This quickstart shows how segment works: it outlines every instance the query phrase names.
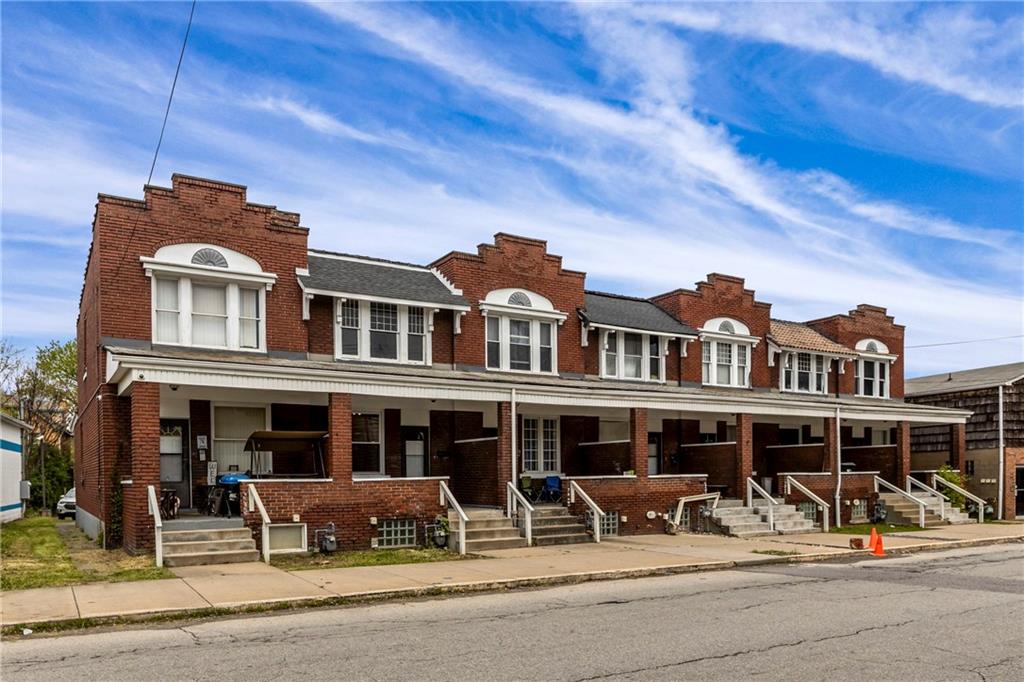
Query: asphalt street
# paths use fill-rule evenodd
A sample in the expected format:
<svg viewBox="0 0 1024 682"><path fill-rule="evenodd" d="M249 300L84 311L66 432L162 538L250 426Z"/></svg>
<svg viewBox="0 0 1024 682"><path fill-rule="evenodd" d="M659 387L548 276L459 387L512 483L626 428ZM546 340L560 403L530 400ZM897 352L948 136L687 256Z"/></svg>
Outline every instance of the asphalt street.
<svg viewBox="0 0 1024 682"><path fill-rule="evenodd" d="M1012 544L844 562L784 565L653 578L590 583L555 588L319 610L193 624L8 641L2 644L2 671L5 682L60 679L99 680L203 679L208 680L655 680L760 678L770 680L1024 680L1024 545Z"/></svg>

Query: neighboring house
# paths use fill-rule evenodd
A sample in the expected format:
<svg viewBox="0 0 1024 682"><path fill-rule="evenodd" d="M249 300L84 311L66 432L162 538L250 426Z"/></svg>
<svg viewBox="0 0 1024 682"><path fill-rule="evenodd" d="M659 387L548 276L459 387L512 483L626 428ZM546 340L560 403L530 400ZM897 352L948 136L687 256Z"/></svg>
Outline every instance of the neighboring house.
<svg viewBox="0 0 1024 682"><path fill-rule="evenodd" d="M21 498L21 482L24 478L23 469L23 449L27 435L31 433L31 427L19 419L0 413L0 522L6 522L22 518L24 511L24 505Z"/></svg>
<svg viewBox="0 0 1024 682"><path fill-rule="evenodd" d="M866 520L876 474L901 487L911 468L910 426L937 424L961 436L968 413L903 402L903 330L884 309L863 304L850 312L803 323L772 320L771 307L735 277L711 274L693 290L680 289L647 299L587 291L585 273L569 269L538 240L500 233L473 253L453 251L424 266L310 249L297 214L247 202L243 186L177 175L169 188L146 186L144 200L99 195L78 320L80 387L75 469L79 524L95 535L112 519L122 487L124 546L134 552L154 545L154 521L148 512L149 489L176 488L186 508L202 506L213 474L249 470L273 527L270 544L313 542L316 528L334 522L340 547L395 546L423 539L423 525L445 510L443 483L461 505L508 509L514 486L540 487L552 476L565 491L575 483L605 512L605 533L661 533L679 497L713 491L742 498L751 480L780 495L790 474L841 511L841 521ZM285 431L324 434L322 457L272 448ZM242 515L254 533L262 533L261 513L248 485L242 485ZM818 507L794 492L786 498L814 517ZM578 494L569 512L583 517L587 510Z"/></svg>
<svg viewBox="0 0 1024 682"><path fill-rule="evenodd" d="M907 381L906 400L918 404L969 410L973 413L965 426L966 454L959 468L968 478L968 490L992 502L998 510L999 518L1024 518L1024 362L1007 364L916 378ZM916 470L933 469L950 462L951 443L948 430L930 427L919 427L912 430L911 442L914 453L912 467Z"/></svg>

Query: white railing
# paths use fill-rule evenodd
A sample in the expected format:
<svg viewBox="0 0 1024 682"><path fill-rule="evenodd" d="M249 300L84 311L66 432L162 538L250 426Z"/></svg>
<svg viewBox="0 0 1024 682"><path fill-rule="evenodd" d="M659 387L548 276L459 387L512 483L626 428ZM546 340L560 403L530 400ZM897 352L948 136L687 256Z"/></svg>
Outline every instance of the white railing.
<svg viewBox="0 0 1024 682"><path fill-rule="evenodd" d="M591 511L593 519L593 530L595 542L601 542L601 526L605 513L586 493L575 480L569 480L569 500L570 504L574 504L577 493Z"/></svg>
<svg viewBox="0 0 1024 682"><path fill-rule="evenodd" d="M753 497L755 492L768 502L768 517L769 529L774 532L775 531L774 520L774 507L779 504L768 492L751 478L748 477L746 487L746 499L748 507L753 507Z"/></svg>
<svg viewBox="0 0 1024 682"><path fill-rule="evenodd" d="M443 506L451 506L459 516L458 541L458 550L461 555L466 555L466 531L469 519L468 516L459 504L446 483L443 479L439 484L440 492L440 504Z"/></svg>
<svg viewBox="0 0 1024 682"><path fill-rule="evenodd" d="M799 491L816 503L822 509L823 517L822 531L826 533L829 531L829 521L830 505L817 495L791 476L785 476L785 494L790 496L792 487L796 487Z"/></svg>
<svg viewBox="0 0 1024 682"><path fill-rule="evenodd" d="M946 521L946 505L950 502L949 498L938 490L908 475L905 483L907 492L912 494L914 486L938 497L939 501L940 517Z"/></svg>
<svg viewBox="0 0 1024 682"><path fill-rule="evenodd" d="M270 564L270 549L269 534L271 522L269 515L254 485L250 483L248 486L248 511L251 512L258 510L260 514L262 523L261 542L261 555L266 563Z"/></svg>
<svg viewBox="0 0 1024 682"><path fill-rule="evenodd" d="M507 488L507 514L509 518L517 518L520 506L524 511L524 527L526 540L528 546L532 546L532 517L534 510L533 506L522 493L510 482L506 482Z"/></svg>
<svg viewBox="0 0 1024 682"><path fill-rule="evenodd" d="M696 502L708 500L713 500L711 507L712 511L716 508L721 496L720 492L706 493L695 495L680 497L677 502L676 509L671 523L677 530L681 522L685 505L692 502Z"/></svg>
<svg viewBox="0 0 1024 682"><path fill-rule="evenodd" d="M978 512L978 523L984 523L985 506L986 504L983 499L967 491L961 487L933 473L932 481L933 485L941 484L971 500L977 504Z"/></svg>
<svg viewBox="0 0 1024 682"><path fill-rule="evenodd" d="M157 567L163 567L162 528L162 521L159 504L154 485L147 486L148 512L154 519L155 545L155 558Z"/></svg>
<svg viewBox="0 0 1024 682"><path fill-rule="evenodd" d="M902 497L918 505L919 519L918 525L922 528L926 527L925 521L926 503L922 500L908 493L878 476L873 477L875 493L880 492L879 487L882 486L896 493Z"/></svg>

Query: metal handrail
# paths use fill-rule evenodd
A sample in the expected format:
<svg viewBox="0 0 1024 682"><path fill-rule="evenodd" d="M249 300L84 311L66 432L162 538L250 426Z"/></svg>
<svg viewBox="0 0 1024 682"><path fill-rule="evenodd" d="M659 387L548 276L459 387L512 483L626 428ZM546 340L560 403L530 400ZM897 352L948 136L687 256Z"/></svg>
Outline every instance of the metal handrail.
<svg viewBox="0 0 1024 682"><path fill-rule="evenodd" d="M767 491L753 480L753 478L747 477L746 493L747 507L753 507L753 493L756 492L761 497L769 502L768 509L768 517L769 529L774 532L775 531L774 522L774 507L779 504Z"/></svg>
<svg viewBox="0 0 1024 682"><path fill-rule="evenodd" d="M511 517L518 512L518 507L522 506L525 511L524 522L525 535L528 546L532 546L532 516L534 511L534 507L527 499L520 490L515 487L512 482L506 482L507 488L507 502L508 516Z"/></svg>
<svg viewBox="0 0 1024 682"><path fill-rule="evenodd" d="M256 489L255 485L250 483L247 488L248 492L248 511L252 512L258 509L260 514L262 523L261 542L261 554L265 562L269 564L270 560L269 528L271 524L271 520L267 511Z"/></svg>
<svg viewBox="0 0 1024 682"><path fill-rule="evenodd" d="M672 523L676 528L680 525L684 508L687 503L708 500L713 500L711 507L713 511L716 508L722 494L718 492L679 497L673 517Z"/></svg>
<svg viewBox="0 0 1024 682"><path fill-rule="evenodd" d="M163 567L162 525L162 521L159 504L154 485L149 485L147 488L148 514L154 517L155 549L156 567Z"/></svg>
<svg viewBox="0 0 1024 682"><path fill-rule="evenodd" d="M785 495L791 494L791 486L795 486L798 490L808 497L822 508L823 514L823 520L822 531L827 533L829 530L829 519L830 505L798 481L791 476L785 476Z"/></svg>
<svg viewBox="0 0 1024 682"><path fill-rule="evenodd" d="M922 528L926 528L925 519L926 503L922 500L877 476L873 476L875 493L879 493L879 486L881 485L887 488L905 498L918 505L919 509L919 521L918 525Z"/></svg>
<svg viewBox="0 0 1024 682"><path fill-rule="evenodd" d="M466 555L466 529L469 519L467 515L459 504L444 480L440 482L440 505L445 506L449 505L457 512L460 521L459 526L459 538L458 542L460 555Z"/></svg>
<svg viewBox="0 0 1024 682"><path fill-rule="evenodd" d="M951 482L936 474L933 474L933 484L940 483L948 487L954 491L975 502L978 508L978 523L984 523L984 510L986 503L983 499L967 491L961 487Z"/></svg>
<svg viewBox="0 0 1024 682"><path fill-rule="evenodd" d="M940 517L946 521L946 504L951 502L948 497L936 489L916 479L909 475L906 475L906 492L913 494L912 487L916 486L927 492L938 496L940 509Z"/></svg>
<svg viewBox="0 0 1024 682"><path fill-rule="evenodd" d="M574 480L569 480L569 500L570 504L575 503L575 497L578 493L583 501L590 509L594 520L593 527L595 543L601 542L601 523L605 515L605 513Z"/></svg>

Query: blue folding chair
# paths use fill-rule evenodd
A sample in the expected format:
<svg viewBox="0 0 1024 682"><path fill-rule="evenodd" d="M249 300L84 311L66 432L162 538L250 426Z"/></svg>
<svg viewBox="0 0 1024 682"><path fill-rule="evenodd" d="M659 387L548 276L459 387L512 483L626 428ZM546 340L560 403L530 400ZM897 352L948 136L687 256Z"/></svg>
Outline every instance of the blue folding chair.
<svg viewBox="0 0 1024 682"><path fill-rule="evenodd" d="M561 478L557 475L545 476L543 487L539 496L539 501L547 501L555 503L559 503L562 498Z"/></svg>

